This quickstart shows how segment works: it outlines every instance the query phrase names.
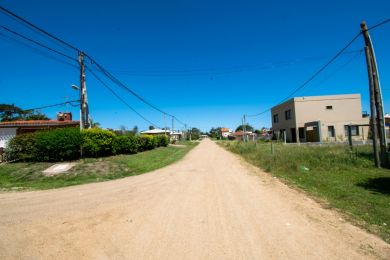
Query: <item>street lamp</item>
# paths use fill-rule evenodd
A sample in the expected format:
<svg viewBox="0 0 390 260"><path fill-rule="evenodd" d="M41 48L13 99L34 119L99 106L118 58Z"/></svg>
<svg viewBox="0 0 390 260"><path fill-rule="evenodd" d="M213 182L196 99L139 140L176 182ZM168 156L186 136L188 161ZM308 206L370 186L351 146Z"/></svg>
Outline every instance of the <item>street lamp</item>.
<svg viewBox="0 0 390 260"><path fill-rule="evenodd" d="M84 129L83 128L82 111L82 94L80 91L80 130ZM71 88L77 91L81 90L80 89L79 87L73 84L72 83Z"/></svg>

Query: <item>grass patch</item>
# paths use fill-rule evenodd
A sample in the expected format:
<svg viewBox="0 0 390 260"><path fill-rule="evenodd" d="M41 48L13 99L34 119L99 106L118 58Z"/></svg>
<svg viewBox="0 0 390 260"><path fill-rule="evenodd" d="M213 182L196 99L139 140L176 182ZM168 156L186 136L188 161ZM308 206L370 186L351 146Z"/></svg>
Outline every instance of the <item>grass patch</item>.
<svg viewBox="0 0 390 260"><path fill-rule="evenodd" d="M358 224L364 227L371 232L380 236L386 241L390 243L390 170L374 168L372 146L356 146L352 152L346 147L341 145L333 146L309 146L303 145L299 146L293 145L274 144L274 154L271 153L271 144L262 144L235 142L218 142L227 149L242 156L251 163L278 177L288 183L322 199L326 199L331 207L337 208L348 215Z"/></svg>
<svg viewBox="0 0 390 260"><path fill-rule="evenodd" d="M52 163L11 163L0 165L0 190L6 191L13 190L35 190L56 188L74 185L104 181L142 174L168 165L180 159L198 143L189 143L184 147L179 148L175 147L162 147L148 151L131 155L122 155L99 158L88 158L77 161L77 165L67 172L56 176L48 177L43 175L42 171L54 164Z"/></svg>

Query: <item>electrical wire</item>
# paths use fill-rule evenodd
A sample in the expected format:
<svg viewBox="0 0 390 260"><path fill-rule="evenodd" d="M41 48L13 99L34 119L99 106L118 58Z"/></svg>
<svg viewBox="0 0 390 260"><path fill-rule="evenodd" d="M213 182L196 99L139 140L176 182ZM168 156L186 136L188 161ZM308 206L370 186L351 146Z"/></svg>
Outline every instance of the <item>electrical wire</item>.
<svg viewBox="0 0 390 260"><path fill-rule="evenodd" d="M98 67L103 74L104 74L111 80L118 85L124 88L125 89L144 103L148 105L154 109L162 113L170 116L174 118L180 123L183 123L174 116L160 109L149 102L129 88L106 70L99 64L90 56L86 54L85 54L91 61L93 63ZM80 49L70 44L48 32L42 29L23 18L1 6L0 5L0 10L14 17L28 25L48 36L53 39L57 40L59 42L80 53L82 52ZM49 47L53 52L59 53L61 52L59 52ZM63 55L67 56L68 55L62 53L61 55ZM32 42L36 43L33 39Z"/></svg>
<svg viewBox="0 0 390 260"><path fill-rule="evenodd" d="M347 48L351 46L354 41L361 35L361 31L354 37L340 50L326 63L311 76L302 84L296 88L287 96L278 103L283 103L291 97L300 90L302 89L312 81L322 72L340 56ZM271 108L268 108L268 109L257 114L249 115L245 115L248 117L256 117L265 113L271 110Z"/></svg>
<svg viewBox="0 0 390 260"><path fill-rule="evenodd" d="M68 55L54 49L48 46L34 40L21 34L6 27L2 25L0 25L0 29L1 28L13 34L37 45L43 48L45 48L60 55L69 59L73 61L77 61L76 59Z"/></svg>
<svg viewBox="0 0 390 260"><path fill-rule="evenodd" d="M29 26L29 25L24 23L24 22L13 16L3 10L0 9L1 14L2 13L11 19L15 21L31 31L36 33L42 36L42 33L38 30L34 28ZM48 38L51 42L55 44L65 50L69 50L69 48L67 48L62 44L61 44L57 41L51 38Z"/></svg>
<svg viewBox="0 0 390 260"><path fill-rule="evenodd" d="M23 18L19 16L5 8L1 6L0 5L0 10L14 17L28 25L46 35L53 39L78 52L81 52L81 50L55 36L44 30L35 25Z"/></svg>
<svg viewBox="0 0 390 260"><path fill-rule="evenodd" d="M301 62L310 61L322 60L328 57L325 56L318 56L314 57L309 57L296 59L285 61L281 61L272 63L268 63L261 65L252 65L238 66L227 68L217 68L203 69L181 70L172 70L160 71L156 70L148 71L136 71L114 70L110 70L111 73L118 75L138 76L143 77L190 77L194 76L215 75L220 75L237 73L253 71L257 71L271 69L275 69L294 65ZM355 51L345 52L342 54L352 54L360 51L355 49Z"/></svg>
<svg viewBox="0 0 390 260"><path fill-rule="evenodd" d="M33 108L22 110L25 111L38 110L43 109L59 106L65 105L69 104L73 106L78 106L76 105L71 104L73 103L80 102L80 100L71 100L73 101L68 101L64 102L51 105L48 105L40 107Z"/></svg>
<svg viewBox="0 0 390 260"><path fill-rule="evenodd" d="M102 73L112 81L119 86L130 93L138 99L152 108L161 113L171 117L181 124L185 125L183 122L173 115L162 110L143 98L138 94L128 87L109 72L98 63L91 57L86 54L86 55L90 60L92 64L96 65L100 72ZM91 70L90 70L88 71L93 71Z"/></svg>
<svg viewBox="0 0 390 260"><path fill-rule="evenodd" d="M22 111L31 111L43 109L59 106L65 105L69 104L73 106L79 106L77 105L73 105L72 103L78 102L79 104L80 100L71 100L73 101L68 101L51 105L48 105L40 107L33 108L21 110ZM5 111L13 111L16 109L0 109L0 112Z"/></svg>
<svg viewBox="0 0 390 260"><path fill-rule="evenodd" d="M0 37L4 37L2 38L7 41L16 43L28 49L29 49L35 53L36 53L49 59L55 60L56 61L70 66L76 69L78 69L80 68L76 65L69 62L65 60L60 59L55 56L49 54L44 52L41 50L32 46L13 37L0 32Z"/></svg>
<svg viewBox="0 0 390 260"><path fill-rule="evenodd" d="M130 109L139 116L147 122L157 128L159 128L154 123L147 119L147 118L137 111L132 107L122 98L107 84L95 73L89 68L87 66L86 68L101 84L105 87L117 98Z"/></svg>

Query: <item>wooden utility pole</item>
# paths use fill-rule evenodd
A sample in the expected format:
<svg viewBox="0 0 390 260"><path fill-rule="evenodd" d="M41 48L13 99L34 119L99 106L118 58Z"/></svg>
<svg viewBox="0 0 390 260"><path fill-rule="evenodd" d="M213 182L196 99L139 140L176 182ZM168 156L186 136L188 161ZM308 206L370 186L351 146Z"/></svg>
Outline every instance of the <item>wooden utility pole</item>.
<svg viewBox="0 0 390 260"><path fill-rule="evenodd" d="M383 104L380 85L379 79L379 75L373 46L366 23L364 20L361 24L361 30L365 41L365 45L367 49L366 54L366 58L368 62L367 64L369 72L369 81L372 82L374 93L375 108L376 114L376 118L374 118L372 114L372 120L376 120L379 139L380 149L380 166L387 167L389 166L389 162L388 158L387 147L386 133L385 126L384 113Z"/></svg>
<svg viewBox="0 0 390 260"><path fill-rule="evenodd" d="M164 112L164 129L165 137L167 135L167 131L165 130L167 130L166 119L166 115Z"/></svg>
<svg viewBox="0 0 390 260"><path fill-rule="evenodd" d="M245 113L243 117L244 119L243 129L244 133L244 141L247 142L247 136L246 131L247 133L246 128L246 117Z"/></svg>
<svg viewBox="0 0 390 260"><path fill-rule="evenodd" d="M174 117L172 115L172 135L174 131Z"/></svg>
<svg viewBox="0 0 390 260"><path fill-rule="evenodd" d="M367 66L369 83L370 103L370 112L371 116L370 121L371 132L372 136L373 146L375 165L376 167L380 167L380 162L379 153L377 145L377 124L375 108L375 101L374 86L372 74L372 68L370 60L371 61L369 48L366 45L365 48L366 60Z"/></svg>
<svg viewBox="0 0 390 260"><path fill-rule="evenodd" d="M84 129L84 100L83 89L85 78L85 72L84 57L84 53L80 51L79 56L80 75L79 94L80 92L80 128L81 130Z"/></svg>
<svg viewBox="0 0 390 260"><path fill-rule="evenodd" d="M80 84L79 88L80 94L80 129L90 128L90 120L88 104L87 99L86 82L85 78L86 78L85 72L84 57L84 53L80 51L79 56L80 76Z"/></svg>

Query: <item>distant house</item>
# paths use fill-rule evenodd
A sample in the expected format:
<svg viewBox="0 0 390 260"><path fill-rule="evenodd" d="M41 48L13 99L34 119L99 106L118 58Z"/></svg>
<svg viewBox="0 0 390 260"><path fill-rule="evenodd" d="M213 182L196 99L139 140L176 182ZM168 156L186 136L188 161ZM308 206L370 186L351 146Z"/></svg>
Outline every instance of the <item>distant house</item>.
<svg viewBox="0 0 390 260"><path fill-rule="evenodd" d="M61 112L57 114L57 120L38 120L20 121L0 122L0 148L5 148L7 142L14 137L21 134L35 132L41 130L78 126L80 121L72 121L72 117L71 113L63 113Z"/></svg>
<svg viewBox="0 0 390 260"><path fill-rule="evenodd" d="M348 95L314 96L306 97L296 97L276 106L271 109L271 113L272 127L274 136L280 139L284 139L288 142L308 142L339 141L346 141L348 138L348 129L350 126L353 140L367 140L369 129L369 116L362 114L361 99L360 94L350 94Z"/></svg>
<svg viewBox="0 0 390 260"><path fill-rule="evenodd" d="M229 135L232 135L233 131L228 128L221 128L221 136L224 138L228 138Z"/></svg>
<svg viewBox="0 0 390 260"><path fill-rule="evenodd" d="M257 136L257 134L250 131L246 131L245 134L245 139L249 141L253 141L256 140ZM235 140L244 140L244 132L242 131L238 131L233 133L228 137L234 137Z"/></svg>
<svg viewBox="0 0 390 260"><path fill-rule="evenodd" d="M162 129L151 129L153 130L148 130L140 132L141 136L142 134L147 135L168 135L171 141L176 140L176 141L181 139L183 137L183 133L182 132L166 130Z"/></svg>

